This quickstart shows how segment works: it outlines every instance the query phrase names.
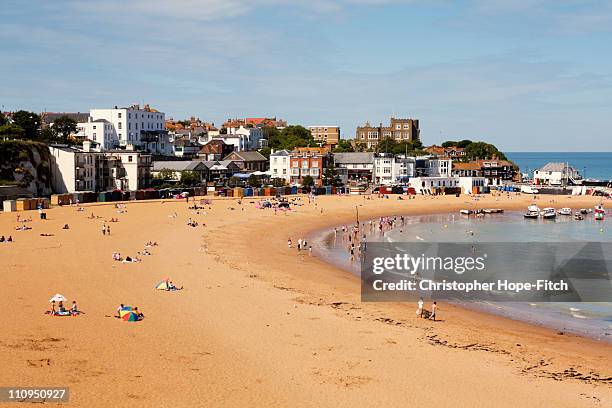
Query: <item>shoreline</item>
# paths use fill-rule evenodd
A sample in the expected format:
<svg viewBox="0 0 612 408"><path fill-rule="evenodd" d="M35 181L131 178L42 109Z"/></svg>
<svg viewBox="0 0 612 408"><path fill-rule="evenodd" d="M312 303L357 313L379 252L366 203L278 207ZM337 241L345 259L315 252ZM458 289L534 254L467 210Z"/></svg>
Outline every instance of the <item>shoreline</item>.
<svg viewBox="0 0 612 408"><path fill-rule="evenodd" d="M465 302L461 303L444 301L439 303L445 304L479 313L483 313L516 322L525 323L532 326L547 329L554 335L561 332L600 342L612 344L612 335L608 332L599 334L586 328L569 328L560 325L560 317L555 318L548 316L541 321L536 321L534 311L519 311L515 309L503 310L492 304L487 306ZM344 224L335 224L311 231L306 237L308 241L318 245L313 252L313 256L330 265L360 279L358 266L353 265L342 250L336 247L337 243L332 243L332 247L324 248L320 247L329 239L333 239L333 233L329 228L334 227L340 229ZM454 215L450 213L420 214L412 214L405 217L426 217L438 215ZM361 220L361 224L367 223L371 220L378 222L378 218ZM400 214L387 214L386 217L400 216ZM397 302L403 303L407 306L412 306L411 302ZM392 232L395 228L386 232ZM520 212L512 210L510 212Z"/></svg>
<svg viewBox="0 0 612 408"><path fill-rule="evenodd" d="M356 205L361 216L444 211L465 205L465 197L419 198L407 201L328 196L317 197L317 208L301 196L302 205L287 213L256 209L248 197L239 206L233 198L212 198L212 204L198 214L188 209L184 201L170 200L157 203L127 202L127 213L118 215L112 205L89 207L79 213L74 206L49 209L47 221L38 220L32 211L31 231L14 232L15 214L0 215L0 234L12 233L16 242L0 246L0 264L5 265L7 296L0 300L2 325L11 328L0 334L0 348L6 353L5 369L0 371L0 383L19 385L57 384L71 386L71 406L111 406L126 401L142 406L313 406L403 406L410 404L453 406L459 400L469 407L483 403L496 394L496 406L602 407L612 401L612 346L569 334L557 336L544 329L447 305L439 311L442 322L417 321L411 306L391 304L361 304L358 279L320 260L287 248L288 235L295 241L316 228L353 219ZM43 315L50 296L57 292L77 301L86 314L76 318L59 319ZM139 307L147 317L142 322L128 323L110 317L120 302ZM141 263L123 264L112 261L111 252L133 255L149 240L159 243ZM153 290L154 284L168 275L183 290L172 294ZM119 216L120 222L112 225L112 236L102 236L99 228L104 218ZM431 386L432 375L449 392L435 393ZM525 198L508 199L508 206L524 208ZM503 206L490 196L480 205ZM196 229L185 225L190 217L201 224ZM569 201L592 203L589 197ZM70 223L70 230L61 230L63 223ZM87 219L92 212L101 219ZM52 237L38 236L51 231Z"/></svg>

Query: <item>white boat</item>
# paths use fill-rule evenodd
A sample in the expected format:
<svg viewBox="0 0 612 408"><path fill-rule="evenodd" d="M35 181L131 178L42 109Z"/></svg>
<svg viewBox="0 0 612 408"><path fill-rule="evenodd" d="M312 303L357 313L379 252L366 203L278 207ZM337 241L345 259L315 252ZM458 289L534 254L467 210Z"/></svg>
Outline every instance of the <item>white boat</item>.
<svg viewBox="0 0 612 408"><path fill-rule="evenodd" d="M604 205L597 205L594 210L595 216L595 220L602 221L600 220L604 220L605 216L605 210L603 206Z"/></svg>
<svg viewBox="0 0 612 408"><path fill-rule="evenodd" d="M555 209L550 207L543 209L540 214L542 218L547 219L555 219L557 214Z"/></svg>
<svg viewBox="0 0 612 408"><path fill-rule="evenodd" d="M475 215L480 214L484 211L480 210L477 210L461 209L459 212L464 215Z"/></svg>
<svg viewBox="0 0 612 408"><path fill-rule="evenodd" d="M540 209L535 205L533 204L529 206L526 213L524 214L524 218L536 219L538 218L540 214Z"/></svg>
<svg viewBox="0 0 612 408"><path fill-rule="evenodd" d="M558 211L559 215L570 216L572 215L572 211L571 208L563 208Z"/></svg>
<svg viewBox="0 0 612 408"><path fill-rule="evenodd" d="M582 214L578 211L576 211L574 215L574 219L578 221L584 220L584 218Z"/></svg>
<svg viewBox="0 0 612 408"><path fill-rule="evenodd" d="M482 211L486 214L490 214L503 213L504 211L503 209L497 208L491 208L489 209L485 209Z"/></svg>
<svg viewBox="0 0 612 408"><path fill-rule="evenodd" d="M580 211L580 213L584 215L585 214L591 213L592 211L592 209L581 208Z"/></svg>

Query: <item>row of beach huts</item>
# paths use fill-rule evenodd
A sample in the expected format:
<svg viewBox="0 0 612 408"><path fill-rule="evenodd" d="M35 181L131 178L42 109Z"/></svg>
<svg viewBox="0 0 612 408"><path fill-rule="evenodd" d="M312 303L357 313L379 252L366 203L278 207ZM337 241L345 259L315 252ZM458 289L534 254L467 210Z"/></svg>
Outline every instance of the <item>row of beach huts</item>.
<svg viewBox="0 0 612 408"><path fill-rule="evenodd" d="M311 193L318 195L345 194L354 193L347 187L337 187L301 188L295 186L291 187L267 187L263 188L241 187L231 188L221 187L215 188L198 187L178 189L148 189L132 191L119 191L121 190L102 192L82 192L63 194L55 194L48 198L22 198L15 200L4 200L3 205L4 212L24 211L42 209L47 209L51 206L58 206L89 203L98 203L140 200L149 200L190 197L211 195L221 197L234 197L238 198L249 197L280 196Z"/></svg>

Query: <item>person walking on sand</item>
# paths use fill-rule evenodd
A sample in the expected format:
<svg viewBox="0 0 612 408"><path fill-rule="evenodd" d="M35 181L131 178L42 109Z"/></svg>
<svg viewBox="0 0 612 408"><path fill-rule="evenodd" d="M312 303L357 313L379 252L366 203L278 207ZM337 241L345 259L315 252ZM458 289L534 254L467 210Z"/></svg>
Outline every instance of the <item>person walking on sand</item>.
<svg viewBox="0 0 612 408"><path fill-rule="evenodd" d="M291 248L292 246L292 242L290 238L289 238L287 242L288 246L288 248Z"/></svg>
<svg viewBox="0 0 612 408"><path fill-rule="evenodd" d="M104 223L102 226L102 234L105 235L106 235L106 226Z"/></svg>
<svg viewBox="0 0 612 408"><path fill-rule="evenodd" d="M107 235L111 236L109 235L111 235L110 226L107 225L106 227L106 231Z"/></svg>
<svg viewBox="0 0 612 408"><path fill-rule="evenodd" d="M430 320L436 321L437 305L437 302L434 301L432 305L432 308L431 313L429 317L429 321Z"/></svg>
<svg viewBox="0 0 612 408"><path fill-rule="evenodd" d="M416 313L417 316L421 318L423 317L423 310L424 302L422 296L418 301L418 305Z"/></svg>

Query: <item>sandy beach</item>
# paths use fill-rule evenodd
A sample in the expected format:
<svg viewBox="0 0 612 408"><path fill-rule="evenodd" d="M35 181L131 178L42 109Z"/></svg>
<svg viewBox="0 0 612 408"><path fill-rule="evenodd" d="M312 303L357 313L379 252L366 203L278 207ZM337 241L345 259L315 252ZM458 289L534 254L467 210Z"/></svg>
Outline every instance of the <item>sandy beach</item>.
<svg viewBox="0 0 612 408"><path fill-rule="evenodd" d="M245 198L241 204L232 199L215 199L203 210L190 210L184 200L127 203L127 212L119 214L113 205L86 205L83 212L74 207L57 207L47 211L47 221L39 220L35 211L20 214L32 218L29 231L15 231L15 214L0 213L0 235L12 235L15 242L0 244L0 272L3 278L0 348L4 357L0 377L1 386L70 386L70 407L118 406L177 407L197 406L362 407L450 406L483 407L604 407L612 405L612 345L450 305L441 305L439 323L415 318L413 304L360 303L359 279L312 256L287 247L287 239L303 238L314 230L354 221L356 206L362 219L384 215L447 212L474 206L467 197L418 197L414 200L378 199L365 200L362 196L320 196L313 205L303 196L301 205L286 213L255 209L256 198ZM85 314L77 317L54 317L44 314L55 292L75 301ZM529 196L482 197L477 206L524 210L533 200ZM595 197L553 197L539 197L539 207L592 207L600 201ZM120 303L138 306L146 317L142 322L126 322L112 317ZM150 240L158 243L140 263L113 262L112 252L135 256ZM184 291L155 291L155 284L167 276ZM111 235L101 234L102 223L115 216L120 222L110 223ZM186 226L189 217L200 224L196 227Z"/></svg>

